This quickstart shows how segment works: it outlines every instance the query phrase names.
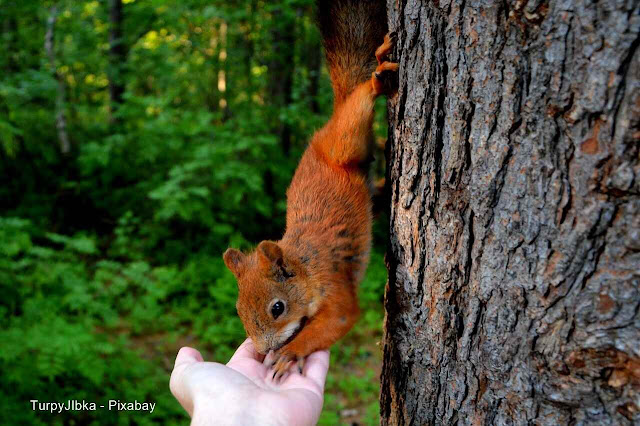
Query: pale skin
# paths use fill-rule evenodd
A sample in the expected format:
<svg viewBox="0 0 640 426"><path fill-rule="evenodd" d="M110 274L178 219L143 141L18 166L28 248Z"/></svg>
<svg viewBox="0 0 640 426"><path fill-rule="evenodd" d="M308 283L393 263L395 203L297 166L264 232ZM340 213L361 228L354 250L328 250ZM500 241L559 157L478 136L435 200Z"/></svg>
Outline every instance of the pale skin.
<svg viewBox="0 0 640 426"><path fill-rule="evenodd" d="M252 424L273 425L312 425L317 422L322 409L324 386L329 363L329 351L316 351L307 357L301 374L295 364L277 381L272 379L273 373L263 363L264 357L257 352L249 338L238 349L226 365L213 362L205 362L199 352L193 348L183 347L178 353L171 376L170 385L172 393L192 418L191 425L248 425Z"/></svg>

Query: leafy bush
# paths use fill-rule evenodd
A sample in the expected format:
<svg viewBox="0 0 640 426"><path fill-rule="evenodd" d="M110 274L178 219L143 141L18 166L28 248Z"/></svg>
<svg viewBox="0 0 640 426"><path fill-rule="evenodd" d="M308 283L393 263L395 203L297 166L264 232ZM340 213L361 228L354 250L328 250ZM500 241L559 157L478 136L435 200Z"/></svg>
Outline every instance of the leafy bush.
<svg viewBox="0 0 640 426"><path fill-rule="evenodd" d="M2 54L0 58L0 345L0 409L6 424L110 424L185 423L186 415L169 393L168 378L177 349L185 344L199 348L206 359L226 361L245 335L235 311L236 283L220 256L228 245L247 249L262 239L279 239L284 228L286 188L311 134L327 120L332 106L330 83L322 64L321 42L312 13L312 0L289 0L278 2L187 0L179 2L123 0L122 57L111 54L109 1L5 1L0 8ZM376 423L377 377L382 355L375 343L381 337L382 297L386 274L382 258L386 227L377 226L371 264L360 290L362 317L353 331L334 349L322 423L342 421L341 410L358 406L358 422ZM64 412L57 415L30 411L31 399L56 403L72 399L102 402L111 399L157 402L154 414L130 412ZM43 47L54 4L58 8L53 33L53 62ZM71 151L61 152L57 116L64 115ZM375 127L378 137L385 137L384 100L380 100ZM109 87L121 83L123 96L114 98Z"/></svg>
<svg viewBox="0 0 640 426"><path fill-rule="evenodd" d="M244 335L241 322L235 314L236 284L220 258L203 255L195 256L182 267L170 266L153 267L143 261L120 262L102 259L94 239L85 235L65 236L40 232L26 219L0 218L0 287L4 296L0 306L2 326L0 333L0 367L4 373L0 388L3 413L18 423L58 423L98 421L102 423L148 423L156 419L179 421L184 415L168 392L168 369L177 348L183 344L197 341L200 348L208 348L207 358L221 360L228 359ZM112 399L158 402L153 415L131 412L64 412L54 416L23 409L32 398L42 401L63 401L74 399L102 402ZM381 256L374 253L371 266L360 290L364 315L352 335L356 339L372 327L379 328L382 313L379 303L386 276ZM361 377L356 376L328 382L328 389L343 392L351 399L356 394L375 394L376 386L370 372ZM350 368L371 354L358 354L356 346L347 344L334 350L334 363ZM340 410L341 404L334 404L334 411Z"/></svg>

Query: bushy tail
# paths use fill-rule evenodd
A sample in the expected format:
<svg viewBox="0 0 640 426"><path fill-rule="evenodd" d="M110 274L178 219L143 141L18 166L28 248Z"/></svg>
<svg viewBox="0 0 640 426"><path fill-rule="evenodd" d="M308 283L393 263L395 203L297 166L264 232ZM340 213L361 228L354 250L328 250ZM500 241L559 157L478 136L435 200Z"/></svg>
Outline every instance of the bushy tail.
<svg viewBox="0 0 640 426"><path fill-rule="evenodd" d="M317 0L318 20L326 52L327 61L334 91L334 102L336 106L341 104L357 85L370 79L372 72L376 69L377 63L375 56L376 47L380 46L387 31L386 9L385 0Z"/></svg>

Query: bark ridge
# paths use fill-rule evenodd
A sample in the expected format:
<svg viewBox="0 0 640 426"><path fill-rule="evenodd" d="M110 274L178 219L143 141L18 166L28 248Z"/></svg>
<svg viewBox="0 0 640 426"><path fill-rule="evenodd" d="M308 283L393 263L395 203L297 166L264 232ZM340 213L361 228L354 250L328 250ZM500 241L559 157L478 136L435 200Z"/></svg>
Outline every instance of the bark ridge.
<svg viewBox="0 0 640 426"><path fill-rule="evenodd" d="M390 204L389 280L385 300L386 311L381 403L382 424L640 424L640 53L640 6L637 1L539 0L474 1L468 0L387 0L389 28L397 34L395 57L400 64L398 95L389 102L388 185Z"/></svg>

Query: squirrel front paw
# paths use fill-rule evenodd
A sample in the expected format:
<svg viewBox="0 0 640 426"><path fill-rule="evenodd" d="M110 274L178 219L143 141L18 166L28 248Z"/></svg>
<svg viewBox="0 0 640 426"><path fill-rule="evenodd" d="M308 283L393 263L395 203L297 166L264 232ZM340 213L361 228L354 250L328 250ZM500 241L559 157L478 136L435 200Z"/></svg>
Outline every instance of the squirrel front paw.
<svg viewBox="0 0 640 426"><path fill-rule="evenodd" d="M278 381L290 368L292 362L295 362L299 373L302 374L304 365L304 357L299 357L294 354L286 353L288 352L276 353L270 352L265 358L264 363L268 369L274 370L271 372L270 370L269 374L273 380Z"/></svg>

